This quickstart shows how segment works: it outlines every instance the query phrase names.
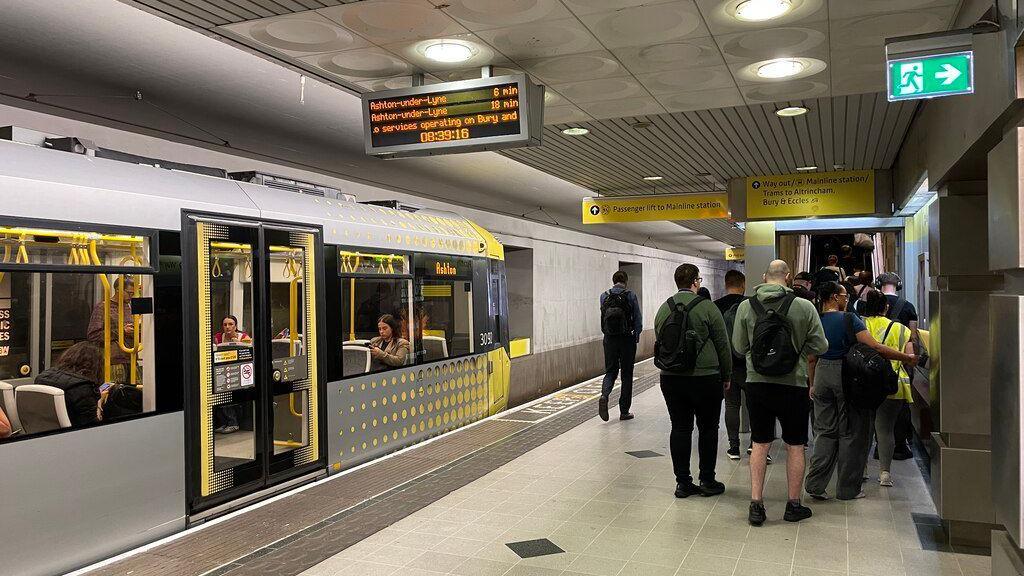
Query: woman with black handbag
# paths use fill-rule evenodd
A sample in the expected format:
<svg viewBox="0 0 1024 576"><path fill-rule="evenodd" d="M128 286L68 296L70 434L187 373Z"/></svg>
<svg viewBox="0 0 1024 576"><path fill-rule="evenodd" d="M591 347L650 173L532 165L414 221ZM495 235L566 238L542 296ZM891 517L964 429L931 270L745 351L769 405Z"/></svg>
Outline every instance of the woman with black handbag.
<svg viewBox="0 0 1024 576"><path fill-rule="evenodd" d="M914 362L917 358L880 344L871 334L862 319L858 315L846 311L849 297L846 288L835 282L826 282L819 287L819 300L822 312L821 320L829 346L828 351L809 360L809 370L811 382L810 394L814 404L814 446L809 469L805 482L805 489L811 497L820 500L827 499L826 488L834 471L838 474L836 497L842 501L865 497L861 489L871 434L870 422L871 410L855 406L850 402L844 380L844 359L851 348L859 343L869 347L884 359Z"/></svg>

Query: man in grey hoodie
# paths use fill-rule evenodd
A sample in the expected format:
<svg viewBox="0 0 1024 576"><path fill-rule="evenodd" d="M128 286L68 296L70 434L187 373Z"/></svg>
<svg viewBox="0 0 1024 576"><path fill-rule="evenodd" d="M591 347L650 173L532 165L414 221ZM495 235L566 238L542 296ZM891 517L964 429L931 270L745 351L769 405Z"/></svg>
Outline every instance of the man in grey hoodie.
<svg viewBox="0 0 1024 576"><path fill-rule="evenodd" d="M793 522L811 517L811 510L800 503L800 495L805 466L804 447L807 441L808 416L807 356L821 354L829 348L818 313L811 302L795 296L787 285L790 274L789 266L782 260L773 260L764 274L764 283L755 287L753 297L741 303L737 310L732 340L736 353L745 355L747 370L746 389L753 447L750 463L752 491L749 519L750 525L759 526L766 520L763 496L767 454L774 439L776 419L781 423L783 440L787 447L788 501L784 519ZM756 324L773 311L777 313L788 307L785 317L791 331L793 348L800 355L797 364L787 374L767 376L757 372L751 351ZM750 302L755 297L765 312L760 318Z"/></svg>

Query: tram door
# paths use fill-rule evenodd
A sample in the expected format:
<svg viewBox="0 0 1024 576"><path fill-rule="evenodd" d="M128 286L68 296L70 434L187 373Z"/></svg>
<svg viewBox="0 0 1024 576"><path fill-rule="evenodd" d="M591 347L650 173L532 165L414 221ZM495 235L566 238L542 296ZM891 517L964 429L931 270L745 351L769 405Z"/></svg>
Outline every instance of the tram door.
<svg viewBox="0 0 1024 576"><path fill-rule="evenodd" d="M266 223L185 216L186 248L192 257L185 267L192 271L190 286L194 308L187 359L194 359L188 391L189 499L193 520L200 511L224 509L267 492L270 488L324 469L320 439L320 404L318 366L317 306L320 277L319 230Z"/></svg>

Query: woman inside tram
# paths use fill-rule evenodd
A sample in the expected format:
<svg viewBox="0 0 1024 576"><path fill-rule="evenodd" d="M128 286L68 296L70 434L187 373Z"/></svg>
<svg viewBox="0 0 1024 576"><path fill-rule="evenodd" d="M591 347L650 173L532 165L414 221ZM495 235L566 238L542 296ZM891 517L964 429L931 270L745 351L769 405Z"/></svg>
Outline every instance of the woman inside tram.
<svg viewBox="0 0 1024 576"><path fill-rule="evenodd" d="M113 289L108 302L98 302L93 308L87 330L87 337L89 341L100 347L104 347L104 310L109 317L109 324L112 328L111 340L117 343L119 336L116 331L122 317L125 323L120 326L126 346L134 346L134 326L131 308L131 299L135 291L135 281L132 275L125 275L112 283ZM111 358L112 380L115 382L128 383L130 355L122 350L119 345L115 344L111 348Z"/></svg>
<svg viewBox="0 0 1024 576"><path fill-rule="evenodd" d="M103 382L103 349L92 342L86 341L74 345L64 351L54 365L35 376L35 383L55 387L64 391L64 399L71 425L77 427L99 421L97 406L100 399L99 387Z"/></svg>
<svg viewBox="0 0 1024 576"><path fill-rule="evenodd" d="M233 315L226 315L222 320L221 331L214 334L214 343L218 345L222 344L231 343L251 344L252 340L250 336L238 328L238 319Z"/></svg>
<svg viewBox="0 0 1024 576"><path fill-rule="evenodd" d="M400 337L400 326L398 320L390 314L384 314L378 318L378 336L370 340L369 344L373 371L380 370L390 367L399 367L407 364L410 347L409 341Z"/></svg>

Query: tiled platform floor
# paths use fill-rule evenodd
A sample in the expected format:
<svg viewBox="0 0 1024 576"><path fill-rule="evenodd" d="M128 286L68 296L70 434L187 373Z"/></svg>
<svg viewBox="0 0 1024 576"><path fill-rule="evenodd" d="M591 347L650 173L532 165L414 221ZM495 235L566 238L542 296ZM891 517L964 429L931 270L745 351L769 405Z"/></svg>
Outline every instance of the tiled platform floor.
<svg viewBox="0 0 1024 576"><path fill-rule="evenodd" d="M637 419L623 423L614 418L606 424L595 417L304 572L304 576L436 576L446 574L473 576L637 575L650 576L842 576L977 576L991 573L988 556L962 553L942 545L928 490L914 461L894 462L896 487L884 489L877 486L877 462L871 461L871 480L867 485L868 499L851 502L810 502L815 517L796 525L781 521L785 490L784 454L776 445L767 483L768 524L754 529L745 523L749 496L749 473L746 458L736 463L725 458L723 444L717 470L729 489L721 497L676 499L668 451L668 418L657 386L638 395L633 404ZM505 543L548 538L566 552L521 560ZM638 458L624 452L651 450L667 456Z"/></svg>

